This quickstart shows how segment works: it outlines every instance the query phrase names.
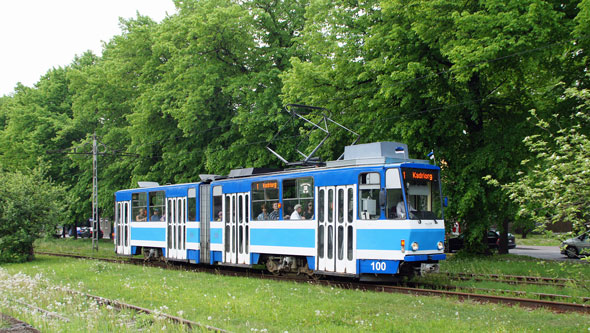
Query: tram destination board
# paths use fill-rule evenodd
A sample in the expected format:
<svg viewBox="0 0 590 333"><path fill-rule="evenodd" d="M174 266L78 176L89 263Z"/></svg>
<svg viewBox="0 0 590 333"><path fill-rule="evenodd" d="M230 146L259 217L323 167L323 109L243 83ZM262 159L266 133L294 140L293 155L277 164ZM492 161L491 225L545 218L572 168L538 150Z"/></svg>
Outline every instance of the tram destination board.
<svg viewBox="0 0 590 333"><path fill-rule="evenodd" d="M422 169L404 169L403 172L403 178L407 181L413 180L424 181L433 181L437 179L438 177L438 171L436 170Z"/></svg>

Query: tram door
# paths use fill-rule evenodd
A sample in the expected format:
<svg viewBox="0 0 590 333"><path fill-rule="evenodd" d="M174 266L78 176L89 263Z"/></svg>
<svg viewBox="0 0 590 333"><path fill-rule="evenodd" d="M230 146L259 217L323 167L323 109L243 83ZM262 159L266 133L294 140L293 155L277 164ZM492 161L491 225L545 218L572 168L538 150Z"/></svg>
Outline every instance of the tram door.
<svg viewBox="0 0 590 333"><path fill-rule="evenodd" d="M236 248L236 218L235 214L236 208L236 194L224 194L224 201L223 205L224 213L223 215L225 228L224 229L224 245L225 249L224 254L224 263L237 263Z"/></svg>
<svg viewBox="0 0 590 333"><path fill-rule="evenodd" d="M117 202L117 206L115 224L115 230L116 240L115 238L117 252L118 254L129 255L131 254L130 237L130 232L129 228L130 220L130 202L127 201L123 202Z"/></svg>
<svg viewBox="0 0 590 333"><path fill-rule="evenodd" d="M186 209L187 199L183 196L178 198L168 198L167 203L167 258L172 259L186 259Z"/></svg>
<svg viewBox="0 0 590 333"><path fill-rule="evenodd" d="M329 186L327 187L319 187L317 200L318 214L318 269L330 272L351 273L355 273L354 242L354 232L353 223L354 217L355 201L354 186Z"/></svg>
<svg viewBox="0 0 590 333"><path fill-rule="evenodd" d="M335 271L334 245L335 235L334 206L334 197L335 187L319 187L316 207L318 207L318 269L331 272Z"/></svg>
<svg viewBox="0 0 590 333"><path fill-rule="evenodd" d="M349 185L347 186L337 186L335 190L334 210L335 222L335 245L336 271L346 273L356 273L356 268L354 254L354 229L353 224L355 207L354 203L355 195L354 186Z"/></svg>
<svg viewBox="0 0 590 333"><path fill-rule="evenodd" d="M224 194L224 216L225 228L224 232L225 256L224 262L228 263L249 264L249 216L248 207L249 197L248 193Z"/></svg>
<svg viewBox="0 0 590 333"><path fill-rule="evenodd" d="M238 264L250 264L249 255L249 209L248 211L249 203L249 193L239 193L237 196L236 212L237 228L237 240Z"/></svg>

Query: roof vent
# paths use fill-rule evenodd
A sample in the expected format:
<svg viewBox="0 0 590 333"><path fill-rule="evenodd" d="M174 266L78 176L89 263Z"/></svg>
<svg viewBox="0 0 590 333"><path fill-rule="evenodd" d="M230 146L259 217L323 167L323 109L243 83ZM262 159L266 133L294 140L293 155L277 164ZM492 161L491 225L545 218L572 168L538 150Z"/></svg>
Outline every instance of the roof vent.
<svg viewBox="0 0 590 333"><path fill-rule="evenodd" d="M213 181L217 179L221 178L221 176L212 174L199 174L201 181L205 182L209 181Z"/></svg>
<svg viewBox="0 0 590 333"><path fill-rule="evenodd" d="M282 171L281 169L265 168L245 168L241 169L237 169L231 170L228 176L230 178L242 177L260 174Z"/></svg>
<svg viewBox="0 0 590 333"><path fill-rule="evenodd" d="M141 188L147 188L156 187L160 186L158 182L146 181L138 181L138 186Z"/></svg>
<svg viewBox="0 0 590 333"><path fill-rule="evenodd" d="M409 153L407 144L396 142L374 142L376 143L359 144L345 147L344 156L344 160L364 159L379 158L404 159L405 160L409 159Z"/></svg>

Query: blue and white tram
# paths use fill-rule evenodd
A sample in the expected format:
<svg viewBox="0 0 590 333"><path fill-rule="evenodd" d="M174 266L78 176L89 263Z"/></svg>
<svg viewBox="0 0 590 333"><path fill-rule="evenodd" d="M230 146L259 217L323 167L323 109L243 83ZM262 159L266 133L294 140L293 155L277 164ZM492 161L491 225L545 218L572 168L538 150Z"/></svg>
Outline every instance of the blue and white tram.
<svg viewBox="0 0 590 333"><path fill-rule="evenodd" d="M422 160L408 159L407 145L393 142L379 142L346 147L343 160L327 162L326 166L260 173L255 169L233 170L228 177L210 177L198 183L149 187L118 191L115 195L116 207L115 238L116 252L121 255L145 254L149 256L214 265L252 266L261 264L274 273L287 272L362 277L387 276L437 270L439 260L445 260L444 247L445 232L443 216L443 202L440 191L439 168Z"/></svg>

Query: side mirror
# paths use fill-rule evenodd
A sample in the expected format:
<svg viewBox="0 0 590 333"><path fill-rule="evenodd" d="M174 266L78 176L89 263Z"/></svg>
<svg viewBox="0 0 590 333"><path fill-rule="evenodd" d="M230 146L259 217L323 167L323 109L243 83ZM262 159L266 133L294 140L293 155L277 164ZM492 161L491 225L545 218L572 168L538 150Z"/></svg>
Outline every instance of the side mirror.
<svg viewBox="0 0 590 333"><path fill-rule="evenodd" d="M379 204L382 210L383 209L384 209L386 205L386 190L382 189L381 188L379 195Z"/></svg>
<svg viewBox="0 0 590 333"><path fill-rule="evenodd" d="M445 196L443 199L443 207L448 207L448 197Z"/></svg>

